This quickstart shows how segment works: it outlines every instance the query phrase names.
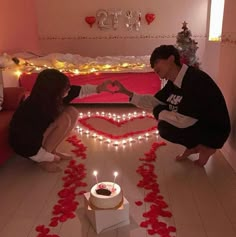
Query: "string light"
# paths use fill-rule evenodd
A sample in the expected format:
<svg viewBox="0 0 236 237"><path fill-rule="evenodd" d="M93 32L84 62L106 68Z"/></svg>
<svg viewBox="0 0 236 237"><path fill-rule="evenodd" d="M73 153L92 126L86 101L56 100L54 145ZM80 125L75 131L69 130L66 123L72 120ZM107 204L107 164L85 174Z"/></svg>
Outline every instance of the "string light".
<svg viewBox="0 0 236 237"><path fill-rule="evenodd" d="M141 71L146 68L148 67L149 68L150 66L146 64L134 63L126 63L114 65L106 64L105 65L101 64L94 64L94 65L86 64L76 67L75 65L74 68L70 65L66 65L68 64L63 62L58 63L58 62L53 66L49 66L45 64L43 65L35 65L26 61L25 62L24 64L19 66L20 67L16 69L15 73L19 76L23 73L30 74L34 72L38 72L43 70L46 69L54 68L64 73L68 73L73 75L84 75L93 73L96 74L100 72L113 72L128 71L126 70L133 71Z"/></svg>

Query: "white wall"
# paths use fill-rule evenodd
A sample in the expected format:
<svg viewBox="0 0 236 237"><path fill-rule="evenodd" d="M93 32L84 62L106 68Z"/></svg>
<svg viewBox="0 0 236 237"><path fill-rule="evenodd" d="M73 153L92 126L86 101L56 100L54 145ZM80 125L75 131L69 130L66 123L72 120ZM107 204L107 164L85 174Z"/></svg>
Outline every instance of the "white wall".
<svg viewBox="0 0 236 237"><path fill-rule="evenodd" d="M220 49L221 47L220 42L213 42L206 40L205 47L205 49L202 61L201 62L201 69L208 73L216 82L218 81L219 71Z"/></svg>
<svg viewBox="0 0 236 237"><path fill-rule="evenodd" d="M220 50L219 73L219 77L218 82L225 96L228 107L230 113L231 123L232 130L229 138L222 150L224 155L231 165L236 171L236 120L236 95L235 91L236 85L236 65L235 67L236 59L236 32L235 23L236 7L235 0L225 0L225 6L223 28L223 34L221 46Z"/></svg>
<svg viewBox="0 0 236 237"><path fill-rule="evenodd" d="M199 44L198 56L201 60L205 47L205 41L207 20L208 0L180 0L176 1L170 0L128 0L108 0L92 1L70 0L36 0L37 6L39 33L41 48L43 53L57 52L68 53L76 53L85 56L126 55L147 55L151 53L154 48L161 44L174 44L176 41L176 34L181 31L182 23L184 21L188 22L188 28L192 31L193 37ZM96 16L96 12L101 9L122 9L123 15L118 18L118 26L117 30L110 29L101 31L95 23L91 29L84 19L87 16ZM126 10L138 10L142 12L141 27L139 31L128 31L125 25L126 21L125 14ZM149 12L154 13L156 17L155 21L149 25L146 23L144 15ZM116 40L111 38L117 37Z"/></svg>
<svg viewBox="0 0 236 237"><path fill-rule="evenodd" d="M0 54L5 52L9 53L13 53L21 51L32 51L36 52L39 50L38 39L38 31L37 27L35 5L34 1L30 0L21 0L17 1L1 0L0 11Z"/></svg>

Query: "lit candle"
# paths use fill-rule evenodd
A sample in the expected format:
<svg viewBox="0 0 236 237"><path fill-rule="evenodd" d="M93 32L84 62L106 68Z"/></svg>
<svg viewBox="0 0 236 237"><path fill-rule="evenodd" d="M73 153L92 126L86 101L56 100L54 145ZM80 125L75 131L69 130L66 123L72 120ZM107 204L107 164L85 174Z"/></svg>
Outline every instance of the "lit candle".
<svg viewBox="0 0 236 237"><path fill-rule="evenodd" d="M115 182L117 175L118 177L118 172L116 171L113 173L114 177L113 185L112 189L114 189Z"/></svg>
<svg viewBox="0 0 236 237"><path fill-rule="evenodd" d="M97 137L97 134L95 133L93 133L92 137L95 138Z"/></svg>
<svg viewBox="0 0 236 237"><path fill-rule="evenodd" d="M118 141L114 141L113 145L116 146L120 145L119 144L119 142Z"/></svg>
<svg viewBox="0 0 236 237"><path fill-rule="evenodd" d="M142 140L142 136L138 136L138 140Z"/></svg>
<svg viewBox="0 0 236 237"><path fill-rule="evenodd" d="M133 138L129 138L129 141L130 143L134 141L134 139Z"/></svg>
<svg viewBox="0 0 236 237"><path fill-rule="evenodd" d="M96 170L94 171L93 172L94 177L95 175L96 182L98 185L98 181L97 176L98 172Z"/></svg>

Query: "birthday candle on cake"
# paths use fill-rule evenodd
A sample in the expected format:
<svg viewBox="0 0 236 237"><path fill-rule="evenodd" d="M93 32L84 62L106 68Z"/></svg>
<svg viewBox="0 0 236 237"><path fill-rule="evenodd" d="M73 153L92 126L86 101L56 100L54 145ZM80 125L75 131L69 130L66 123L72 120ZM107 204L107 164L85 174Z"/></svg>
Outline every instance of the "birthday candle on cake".
<svg viewBox="0 0 236 237"><path fill-rule="evenodd" d="M113 185L112 189L114 189L115 182L117 175L118 177L118 172L116 170L113 175L114 175L114 178Z"/></svg>
<svg viewBox="0 0 236 237"><path fill-rule="evenodd" d="M94 171L93 172L94 177L95 175L96 182L98 185L98 181L97 176L98 172L96 170Z"/></svg>

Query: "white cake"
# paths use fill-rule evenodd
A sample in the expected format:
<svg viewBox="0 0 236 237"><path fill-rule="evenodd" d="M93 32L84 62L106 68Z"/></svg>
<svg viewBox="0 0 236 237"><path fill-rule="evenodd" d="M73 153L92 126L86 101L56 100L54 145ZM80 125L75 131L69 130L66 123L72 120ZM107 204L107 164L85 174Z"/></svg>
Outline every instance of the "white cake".
<svg viewBox="0 0 236 237"><path fill-rule="evenodd" d="M95 185L91 188L90 194L90 198L89 200L93 207L94 206L95 208L104 209L110 209L118 207L122 204L123 200L123 196L122 191L119 185L115 183L111 182L102 182Z"/></svg>

